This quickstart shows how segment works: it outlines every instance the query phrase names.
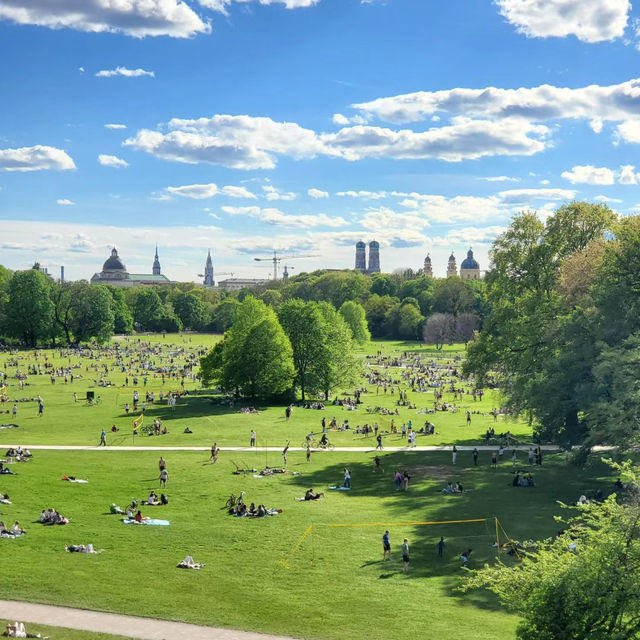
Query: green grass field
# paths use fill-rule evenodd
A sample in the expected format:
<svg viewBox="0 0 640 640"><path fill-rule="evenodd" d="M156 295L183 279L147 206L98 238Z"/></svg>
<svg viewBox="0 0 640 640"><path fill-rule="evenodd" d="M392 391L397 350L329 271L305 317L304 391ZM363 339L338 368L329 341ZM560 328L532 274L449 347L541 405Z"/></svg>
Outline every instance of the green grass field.
<svg viewBox="0 0 640 640"><path fill-rule="evenodd" d="M157 451L117 452L108 448L92 451L34 451L33 461L13 464L17 476L0 476L0 492L10 494L13 505L0 505L0 520L19 520L29 533L18 540L0 539L0 544L21 566L11 577L11 598L328 640L356 637L365 628L370 639L437 637L441 640L512 638L517 619L503 610L488 592L460 594L456 590L465 574L458 555L471 547L471 570L495 559L495 517L515 539L536 539L555 534L559 500L571 503L588 490L612 487L611 472L601 464L580 469L566 463L560 454L545 456L543 467L535 469L536 488L512 488L512 463L505 460L497 470L489 466L489 452L481 452L478 466L474 468L470 452L460 452L455 468L448 452L399 451L382 454L383 472L374 473L372 452L316 452L308 465L302 452L289 453L288 474L264 478L232 474L235 467L281 466L281 455L258 448L250 453L223 451L217 464L210 463L206 452L166 452L169 506L143 508L143 515L170 520L170 527L124 525L118 516L107 514L112 502L124 507L134 497L144 499L152 488L159 492ZM258 431L259 444L282 445L287 438L298 446L311 426L318 431L321 415L348 417L352 425L373 421L362 408L354 413L332 407L323 412L296 408L290 422L285 422L283 407L269 408L254 416L214 407L209 396L192 396L180 401L174 413L164 406L146 415L165 417L171 434L158 437L136 436L136 444L162 446L192 444L247 445L251 427ZM45 416L38 419L36 403L19 403L18 429L0 430L0 443L97 444L101 428L116 423L123 430L107 442L131 444L130 418L121 414L125 398L112 388L99 388L102 402L96 406L73 402L73 391L84 393L89 385L77 379L72 385L44 376L31 376L22 394L45 398ZM418 444L477 442L494 418L473 413L472 427L465 427L464 412L429 415L440 435L418 438ZM246 490L246 501L283 509L279 515L262 519L233 518L223 508L228 495ZM72 520L68 526L45 527L36 522L41 509L53 507ZM105 552L95 556L65 553L64 544L90 543ZM200 571L182 571L174 566L188 553L207 565ZM396 470L408 470L412 480L408 492L396 491L392 477ZM368 352L399 353L408 347L401 343L372 343ZM329 433L331 440L340 445L362 444L363 439L347 432ZM409 574L402 574L400 544L408 537L412 554ZM486 413L499 402L496 397L487 397L480 403L465 395L466 405ZM327 491L328 485L341 484L345 465L352 471L351 492ZM309 487L326 492L326 499L313 503L295 501ZM381 537L386 527L391 531L392 560L382 562ZM373 387L364 403L395 408L394 396L376 397ZM527 439L527 425L501 419L499 426ZM468 491L461 495L442 495L442 486L459 479ZM400 523L484 519L474 523L424 525ZM425 419L403 407L395 421ZM418 406L432 406L433 396L410 394ZM63 474L89 479L86 485L62 482ZM438 558L436 545L441 535L447 542L445 558ZM9 378L8 398L20 397L13 378ZM192 336L190 349L215 338ZM162 390L162 381L150 378L148 388ZM19 365L24 369L32 356L21 352ZM125 373L110 372L109 376L120 385ZM12 359L16 355L0 354L0 366ZM184 425L190 425L195 434L183 435ZM295 546L312 523L312 533ZM389 435L387 445L404 443ZM460 354L453 350L441 355L450 358ZM357 525L331 528L329 524Z"/></svg>

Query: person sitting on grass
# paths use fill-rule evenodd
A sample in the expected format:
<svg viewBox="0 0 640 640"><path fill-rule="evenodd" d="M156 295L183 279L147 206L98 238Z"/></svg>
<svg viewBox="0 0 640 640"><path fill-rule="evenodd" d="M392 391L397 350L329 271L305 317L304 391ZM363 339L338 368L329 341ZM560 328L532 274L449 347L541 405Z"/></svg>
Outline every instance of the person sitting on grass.
<svg viewBox="0 0 640 640"><path fill-rule="evenodd" d="M468 550L462 553L460 557L463 563L462 567L465 568L467 567L468 561L472 551L473 550L469 549Z"/></svg>
<svg viewBox="0 0 640 640"><path fill-rule="evenodd" d="M177 564L177 568L193 569L198 570L206 565L203 563L197 563L193 560L192 556L188 555L181 562Z"/></svg>
<svg viewBox="0 0 640 640"><path fill-rule="evenodd" d="M160 499L160 503L158 503L162 505L166 505L169 503L168 499L164 493L161 493Z"/></svg>
<svg viewBox="0 0 640 640"><path fill-rule="evenodd" d="M158 497L156 493L152 490L147 500L143 500L142 503L144 505L155 505L159 504Z"/></svg>
<svg viewBox="0 0 640 640"><path fill-rule="evenodd" d="M455 493L454 492L454 488L451 482L449 482L446 487L442 489L442 493L447 494Z"/></svg>
<svg viewBox="0 0 640 640"><path fill-rule="evenodd" d="M17 475L17 474L10 469L3 464L5 463L0 462L0 474Z"/></svg>
<svg viewBox="0 0 640 640"><path fill-rule="evenodd" d="M306 491L304 498L305 501L316 500L320 499L324 497L324 493L320 492L321 493L314 493L312 489L311 488Z"/></svg>
<svg viewBox="0 0 640 640"><path fill-rule="evenodd" d="M65 525L69 523L69 520L61 515L61 514L54 509L50 508L40 514L39 521L44 525Z"/></svg>
<svg viewBox="0 0 640 640"><path fill-rule="evenodd" d="M146 517L142 515L140 510L138 510L134 517L135 522L137 523L141 523L150 519L149 517Z"/></svg>
<svg viewBox="0 0 640 640"><path fill-rule="evenodd" d="M7 637L20 638L43 638L43 640L48 640L49 636L42 637L40 633L34 634L28 633L26 632L24 624L16 621L14 624L7 624L6 629L3 635Z"/></svg>
<svg viewBox="0 0 640 640"><path fill-rule="evenodd" d="M96 554L101 553L94 549L93 545L90 543L86 545L82 544L78 545L65 545L65 549L67 552L76 553Z"/></svg>
<svg viewBox="0 0 640 640"><path fill-rule="evenodd" d="M110 506L110 513L113 514L124 514L123 510L118 506L114 504L116 503L112 503Z"/></svg>

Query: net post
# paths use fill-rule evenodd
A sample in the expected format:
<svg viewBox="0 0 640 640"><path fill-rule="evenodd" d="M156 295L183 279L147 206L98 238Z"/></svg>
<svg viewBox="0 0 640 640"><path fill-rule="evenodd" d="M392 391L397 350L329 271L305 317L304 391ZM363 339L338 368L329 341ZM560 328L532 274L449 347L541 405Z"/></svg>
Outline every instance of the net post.
<svg viewBox="0 0 640 640"><path fill-rule="evenodd" d="M497 517L494 517L496 534L496 541L497 545L498 557L502 556L501 555L501 551L499 534L499 530L498 526L499 526Z"/></svg>

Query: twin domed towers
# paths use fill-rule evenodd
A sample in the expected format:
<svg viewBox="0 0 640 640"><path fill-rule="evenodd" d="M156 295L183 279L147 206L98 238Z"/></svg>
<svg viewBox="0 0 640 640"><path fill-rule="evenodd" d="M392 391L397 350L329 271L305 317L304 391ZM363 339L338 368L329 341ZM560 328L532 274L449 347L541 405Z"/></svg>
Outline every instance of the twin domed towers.
<svg viewBox="0 0 640 640"><path fill-rule="evenodd" d="M448 260L446 277L457 276L464 280L469 279L481 279L479 263L475 260L472 249L468 250L466 259L462 261L460 268L460 273L457 272L456 260L453 251ZM424 261L424 265L423 274L428 276L433 277L431 258L428 254Z"/></svg>
<svg viewBox="0 0 640 640"><path fill-rule="evenodd" d="M355 269L360 271L365 274L380 273L379 244L375 239L369 243L369 262L367 268L366 257L366 244L362 241L356 242L356 248Z"/></svg>

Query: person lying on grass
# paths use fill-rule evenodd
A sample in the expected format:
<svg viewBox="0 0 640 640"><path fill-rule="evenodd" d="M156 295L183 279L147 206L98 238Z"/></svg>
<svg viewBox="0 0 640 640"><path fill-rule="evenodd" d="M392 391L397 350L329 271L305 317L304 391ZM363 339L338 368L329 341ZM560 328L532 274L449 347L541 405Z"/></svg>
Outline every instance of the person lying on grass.
<svg viewBox="0 0 640 640"><path fill-rule="evenodd" d="M0 474L14 475L18 474L14 472L7 467L6 468L5 463L0 462Z"/></svg>
<svg viewBox="0 0 640 640"><path fill-rule="evenodd" d="M95 550L92 544L90 543L86 545L82 544L78 545L65 545L65 549L67 552L76 553L97 554L102 552L104 550Z"/></svg>
<svg viewBox="0 0 640 640"><path fill-rule="evenodd" d="M16 621L14 624L7 624L6 629L3 635L7 637L20 638L43 638L43 640L48 640L49 636L42 637L41 634L32 634L26 632L24 624Z"/></svg>
<svg viewBox="0 0 640 640"><path fill-rule="evenodd" d="M0 503L7 504L12 504L10 500L9 494L1 494L0 492Z"/></svg>
<svg viewBox="0 0 640 640"><path fill-rule="evenodd" d="M177 564L177 568L193 569L198 570L206 565L203 563L197 563L194 561L192 556L188 555L182 561Z"/></svg>
<svg viewBox="0 0 640 640"><path fill-rule="evenodd" d="M311 488L306 491L304 498L305 501L316 500L320 499L324 497L324 493L322 492L316 493L315 494Z"/></svg>
<svg viewBox="0 0 640 640"><path fill-rule="evenodd" d="M113 514L124 514L124 512L121 508L121 507L114 504L113 502L110 506L110 513Z"/></svg>
<svg viewBox="0 0 640 640"><path fill-rule="evenodd" d="M463 493L464 491L463 485L459 482L452 484L450 481L447 486L443 490L442 488L442 493L447 494L459 493Z"/></svg>
<svg viewBox="0 0 640 640"><path fill-rule="evenodd" d="M284 468L271 468L267 466L261 471L260 471L259 475L266 476L274 475L275 474L286 474L287 470Z"/></svg>
<svg viewBox="0 0 640 640"><path fill-rule="evenodd" d="M64 517L58 512L51 508L42 511L39 518L39 522L44 525L64 525L69 523L69 519Z"/></svg>

